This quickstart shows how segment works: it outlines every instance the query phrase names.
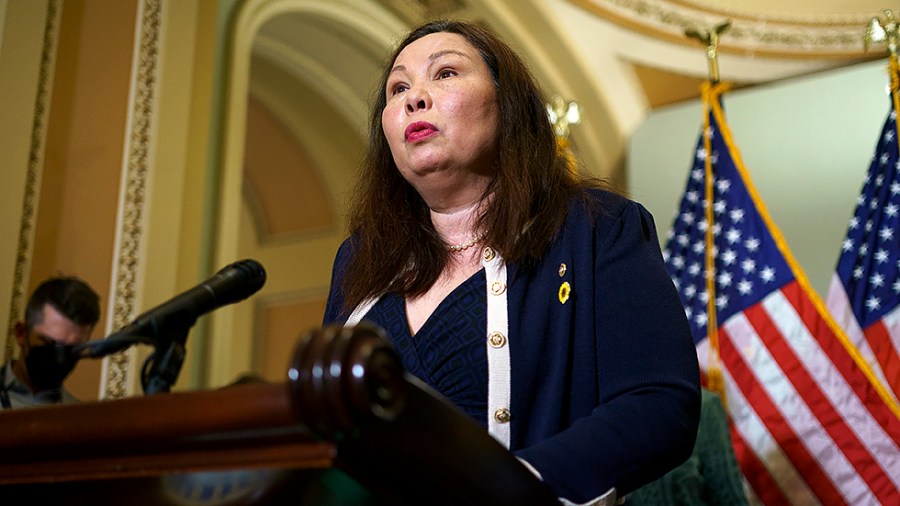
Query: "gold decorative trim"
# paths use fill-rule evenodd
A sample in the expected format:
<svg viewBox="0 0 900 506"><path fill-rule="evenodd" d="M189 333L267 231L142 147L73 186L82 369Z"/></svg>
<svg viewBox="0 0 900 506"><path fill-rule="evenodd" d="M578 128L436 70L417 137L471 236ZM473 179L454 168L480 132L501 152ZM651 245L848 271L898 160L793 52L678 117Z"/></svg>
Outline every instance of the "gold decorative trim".
<svg viewBox="0 0 900 506"><path fill-rule="evenodd" d="M134 317L136 287L143 234L143 223L153 114L155 106L155 92L161 21L161 0L143 0L140 5L138 50L135 73L131 84L133 88L128 136L124 191L118 235L116 259L114 266L114 281L112 320L114 328L121 328ZM128 379L134 360L131 353L119 353L106 357L108 361L105 371L103 397L107 399L122 398L128 396Z"/></svg>
<svg viewBox="0 0 900 506"><path fill-rule="evenodd" d="M24 309L26 293L34 235L34 228L41 175L43 171L43 158L48 111L51 98L50 89L57 45L61 0L49 0L44 31L44 35L32 128L29 156L23 200L23 210L20 223L15 267L6 341L6 358L11 357L15 346L14 324L21 319L21 313Z"/></svg>
<svg viewBox="0 0 900 506"><path fill-rule="evenodd" d="M863 31L870 15L864 19L862 14L832 15L800 19L791 15L779 15L775 17L753 16L749 13L742 12L704 9L694 3L689 4L676 0L568 0L573 4L591 13L623 26L667 41L694 44L683 35L686 29L702 30L728 19L733 22L727 36L721 42L719 50L765 56L812 58L861 58L874 56L866 53L863 44Z"/></svg>
<svg viewBox="0 0 900 506"><path fill-rule="evenodd" d="M836 13L810 12L801 13L783 11L777 12L768 10L761 14L758 7L755 11L751 8L743 8L743 6L736 6L724 7L720 1L716 0L663 0L669 3L698 11L718 16L726 16L732 19L739 18L749 20L765 20L769 23L787 24L800 26L807 25L858 25L862 26L873 16L881 12L876 11L861 13L857 8L855 12ZM807 5L814 5L814 2L807 2Z"/></svg>

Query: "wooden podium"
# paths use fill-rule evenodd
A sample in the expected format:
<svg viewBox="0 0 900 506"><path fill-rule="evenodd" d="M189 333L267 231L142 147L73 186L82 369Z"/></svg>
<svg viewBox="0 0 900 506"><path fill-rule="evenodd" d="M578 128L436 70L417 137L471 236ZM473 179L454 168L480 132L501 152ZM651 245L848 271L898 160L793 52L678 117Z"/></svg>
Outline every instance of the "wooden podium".
<svg viewBox="0 0 900 506"><path fill-rule="evenodd" d="M559 504L548 488L475 422L403 371L398 357L379 329L362 325L355 327L328 327L310 332L300 338L285 383L237 385L211 391L160 394L116 400L0 412L0 501L7 505L25 501L41 504L215 505L296 504L326 505L405 504L452 505L477 504Z"/></svg>

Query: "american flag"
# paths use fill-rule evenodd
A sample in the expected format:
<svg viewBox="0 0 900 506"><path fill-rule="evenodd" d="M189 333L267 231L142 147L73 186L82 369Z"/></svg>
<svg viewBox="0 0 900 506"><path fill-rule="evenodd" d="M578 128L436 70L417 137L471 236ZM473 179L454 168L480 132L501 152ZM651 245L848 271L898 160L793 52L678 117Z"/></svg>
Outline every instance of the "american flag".
<svg viewBox="0 0 900 506"><path fill-rule="evenodd" d="M900 178L896 114L892 100L890 112L885 122L842 247L840 257L829 288L827 303L829 309L881 381L892 389L892 396L900 395L900 268Z"/></svg>
<svg viewBox="0 0 900 506"><path fill-rule="evenodd" d="M664 253L671 277L677 286L693 332L702 369L720 366L735 452L754 499L765 504L900 504L900 411L881 396L855 358L846 337L832 321L796 263L748 177L724 119L719 97L726 87L719 83L703 87L709 123L702 129L688 183ZM712 238L714 263L712 290L707 289L707 230ZM711 176L712 220L707 219L707 160ZM708 312L709 300L714 301L713 319ZM719 346L709 346L713 335ZM712 334L708 322L717 322Z"/></svg>

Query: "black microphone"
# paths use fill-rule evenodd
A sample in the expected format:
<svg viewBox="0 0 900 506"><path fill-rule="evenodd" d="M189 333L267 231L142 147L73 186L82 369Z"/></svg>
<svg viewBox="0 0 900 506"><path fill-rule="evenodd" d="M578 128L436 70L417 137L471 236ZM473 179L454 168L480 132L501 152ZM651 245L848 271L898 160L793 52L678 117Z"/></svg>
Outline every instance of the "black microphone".
<svg viewBox="0 0 900 506"><path fill-rule="evenodd" d="M187 329L194 325L198 317L222 306L241 301L260 290L266 281L266 272L261 264L251 259L245 259L226 266L209 279L137 317L133 322L104 339L88 342L75 347L74 352L80 357L92 358L105 356L125 349L137 343L152 343L169 332Z"/></svg>

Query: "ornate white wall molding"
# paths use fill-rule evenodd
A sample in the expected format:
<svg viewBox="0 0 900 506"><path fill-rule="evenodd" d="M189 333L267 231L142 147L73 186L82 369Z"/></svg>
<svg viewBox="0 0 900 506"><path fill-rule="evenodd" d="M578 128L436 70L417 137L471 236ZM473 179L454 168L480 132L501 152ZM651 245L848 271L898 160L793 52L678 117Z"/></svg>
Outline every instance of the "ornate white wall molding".
<svg viewBox="0 0 900 506"><path fill-rule="evenodd" d="M840 14L824 14L813 11L807 16L790 13L762 13L732 8L712 7L709 2L682 0L568 0L573 4L589 12L619 24L655 37L687 44L695 43L684 36L685 29L698 29L705 30L728 19L733 24L721 40L721 50L767 56L813 58L859 58L867 56L863 44L863 35L866 24L874 16L879 15L880 11ZM873 56L878 54L877 48L869 52Z"/></svg>
<svg viewBox="0 0 900 506"><path fill-rule="evenodd" d="M117 226L109 314L110 329L121 328L134 317L143 243L147 185L150 162L152 128L157 99L156 92L162 9L162 0L142 0L138 5L133 71L132 75L122 181L117 212ZM126 397L132 393L131 379L135 373L135 349L104 358L100 395L101 399L114 399Z"/></svg>

